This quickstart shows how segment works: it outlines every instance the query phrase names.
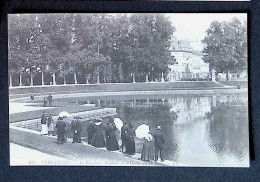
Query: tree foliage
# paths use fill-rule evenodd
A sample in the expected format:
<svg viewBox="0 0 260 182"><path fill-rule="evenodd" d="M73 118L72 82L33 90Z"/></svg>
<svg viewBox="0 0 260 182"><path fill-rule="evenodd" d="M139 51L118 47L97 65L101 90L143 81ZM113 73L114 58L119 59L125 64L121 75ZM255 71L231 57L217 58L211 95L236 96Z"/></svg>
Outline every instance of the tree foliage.
<svg viewBox="0 0 260 182"><path fill-rule="evenodd" d="M169 19L162 14L61 14L28 14L26 15L10 15L8 23L9 41L9 74L22 73L27 72L31 74L38 71L42 71L46 74L50 74L54 73L61 77L66 77L73 73L77 73L80 77L88 78L90 82L95 82L99 76L101 82L132 82L131 74L135 74L139 81L145 81L145 76L149 74L153 76L154 79L159 78L162 72L167 73L167 66L171 58L169 50L170 42L171 37L175 30Z"/></svg>
<svg viewBox="0 0 260 182"><path fill-rule="evenodd" d="M218 72L223 72L228 74L228 72L234 72L239 73L247 68L247 31L246 24L242 22L239 19L235 18L230 21L226 22L226 21L221 22L215 21L211 23L210 27L207 31L207 35L203 41L206 45L203 51L204 55L203 58L205 62L210 63L210 67L215 69Z"/></svg>

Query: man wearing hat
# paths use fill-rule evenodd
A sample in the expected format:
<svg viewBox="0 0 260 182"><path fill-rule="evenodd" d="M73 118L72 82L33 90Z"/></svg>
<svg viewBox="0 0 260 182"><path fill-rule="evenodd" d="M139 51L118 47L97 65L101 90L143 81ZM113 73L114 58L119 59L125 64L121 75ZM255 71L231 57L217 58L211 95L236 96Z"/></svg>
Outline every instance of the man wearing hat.
<svg viewBox="0 0 260 182"><path fill-rule="evenodd" d="M156 131L154 135L155 145L155 161L159 160L158 159L158 156L160 152L160 157L162 162L164 161L163 152L163 144L165 143L164 138L161 132L161 126L157 126L156 129Z"/></svg>

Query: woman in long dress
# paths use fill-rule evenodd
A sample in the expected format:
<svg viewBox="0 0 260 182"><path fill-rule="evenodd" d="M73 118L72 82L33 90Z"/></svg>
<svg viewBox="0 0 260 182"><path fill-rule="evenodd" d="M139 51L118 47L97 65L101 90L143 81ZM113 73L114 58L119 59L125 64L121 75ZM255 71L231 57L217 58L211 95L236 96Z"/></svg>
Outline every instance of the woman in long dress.
<svg viewBox="0 0 260 182"><path fill-rule="evenodd" d="M151 162L149 161L153 160L153 138L151 134L149 133L148 132L147 137L146 135L143 139L143 145L141 157L141 160Z"/></svg>
<svg viewBox="0 0 260 182"><path fill-rule="evenodd" d="M48 118L48 135L52 134L53 137L54 135L54 121L52 117L52 113Z"/></svg>
<svg viewBox="0 0 260 182"><path fill-rule="evenodd" d="M101 120L96 120L95 125L95 133L92 139L92 145L98 148L102 148L105 147L105 143L104 138L102 131L102 129Z"/></svg>
<svg viewBox="0 0 260 182"><path fill-rule="evenodd" d="M135 130L133 129L133 125L131 124L129 124L129 129L126 134L126 154L133 155L135 154Z"/></svg>
<svg viewBox="0 0 260 182"><path fill-rule="evenodd" d="M92 139L95 133L95 126L93 121L91 120L87 127L88 140L88 144L92 144Z"/></svg>
<svg viewBox="0 0 260 182"><path fill-rule="evenodd" d="M48 134L47 119L47 113L45 112L43 112L41 120L41 128L42 126L41 131L41 135L47 135Z"/></svg>
<svg viewBox="0 0 260 182"><path fill-rule="evenodd" d="M119 150L119 146L116 136L115 132L116 130L116 126L111 123L110 122L106 129L107 131L107 142L106 144L107 150L112 151L114 151Z"/></svg>

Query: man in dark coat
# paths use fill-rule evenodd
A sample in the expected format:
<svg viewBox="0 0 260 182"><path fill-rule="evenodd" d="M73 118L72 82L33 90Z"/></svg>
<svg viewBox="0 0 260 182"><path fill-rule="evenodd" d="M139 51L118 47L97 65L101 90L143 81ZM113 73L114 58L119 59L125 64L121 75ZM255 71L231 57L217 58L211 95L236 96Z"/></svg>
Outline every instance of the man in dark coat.
<svg viewBox="0 0 260 182"><path fill-rule="evenodd" d="M80 119L76 118L76 121L74 129L73 137L73 141L75 141L77 143L81 143L81 138L82 124L79 120Z"/></svg>
<svg viewBox="0 0 260 182"><path fill-rule="evenodd" d="M87 128L88 140L88 144L92 144L92 139L95 133L95 130L94 121L91 120L88 125Z"/></svg>
<svg viewBox="0 0 260 182"><path fill-rule="evenodd" d="M76 127L76 123L77 121L75 116L73 120L71 123L71 130L73 134L73 142L71 143L75 143L77 141L76 134L76 129L77 131Z"/></svg>
<svg viewBox="0 0 260 182"><path fill-rule="evenodd" d="M161 127L159 126L157 126L157 130L155 134L154 133L155 147L155 161L159 160L158 159L158 155L160 152L160 157L162 162L164 161L163 150L163 145L165 142L164 138L161 132Z"/></svg>
<svg viewBox="0 0 260 182"><path fill-rule="evenodd" d="M128 132L129 128L128 124L125 120L124 124L121 129L121 134L122 144L121 149L122 147L122 152L126 151L124 149L126 145L126 133Z"/></svg>
<svg viewBox="0 0 260 182"><path fill-rule="evenodd" d="M62 117L60 117L59 116L58 121L56 125L58 138L58 142L59 144L63 144L65 142L65 138L64 134L65 136L66 123L64 122Z"/></svg>

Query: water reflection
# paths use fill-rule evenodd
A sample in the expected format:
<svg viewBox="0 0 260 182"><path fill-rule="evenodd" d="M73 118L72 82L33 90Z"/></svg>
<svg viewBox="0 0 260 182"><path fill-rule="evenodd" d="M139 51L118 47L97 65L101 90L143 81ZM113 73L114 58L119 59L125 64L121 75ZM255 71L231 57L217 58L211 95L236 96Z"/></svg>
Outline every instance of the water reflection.
<svg viewBox="0 0 260 182"><path fill-rule="evenodd" d="M166 140L165 149L165 153L166 159L175 161L184 165L201 166L247 166L249 161L248 123L248 103L247 94L230 94L232 95L197 96L193 95L173 96L161 96L157 95L153 96L129 96L127 99L123 97L105 97L101 99L91 98L85 98L84 102L81 97L81 103L92 103L99 107L116 107L119 117L130 122L136 127L144 123L149 125L154 132L156 125L161 125ZM141 150L141 146L137 141L137 152Z"/></svg>

